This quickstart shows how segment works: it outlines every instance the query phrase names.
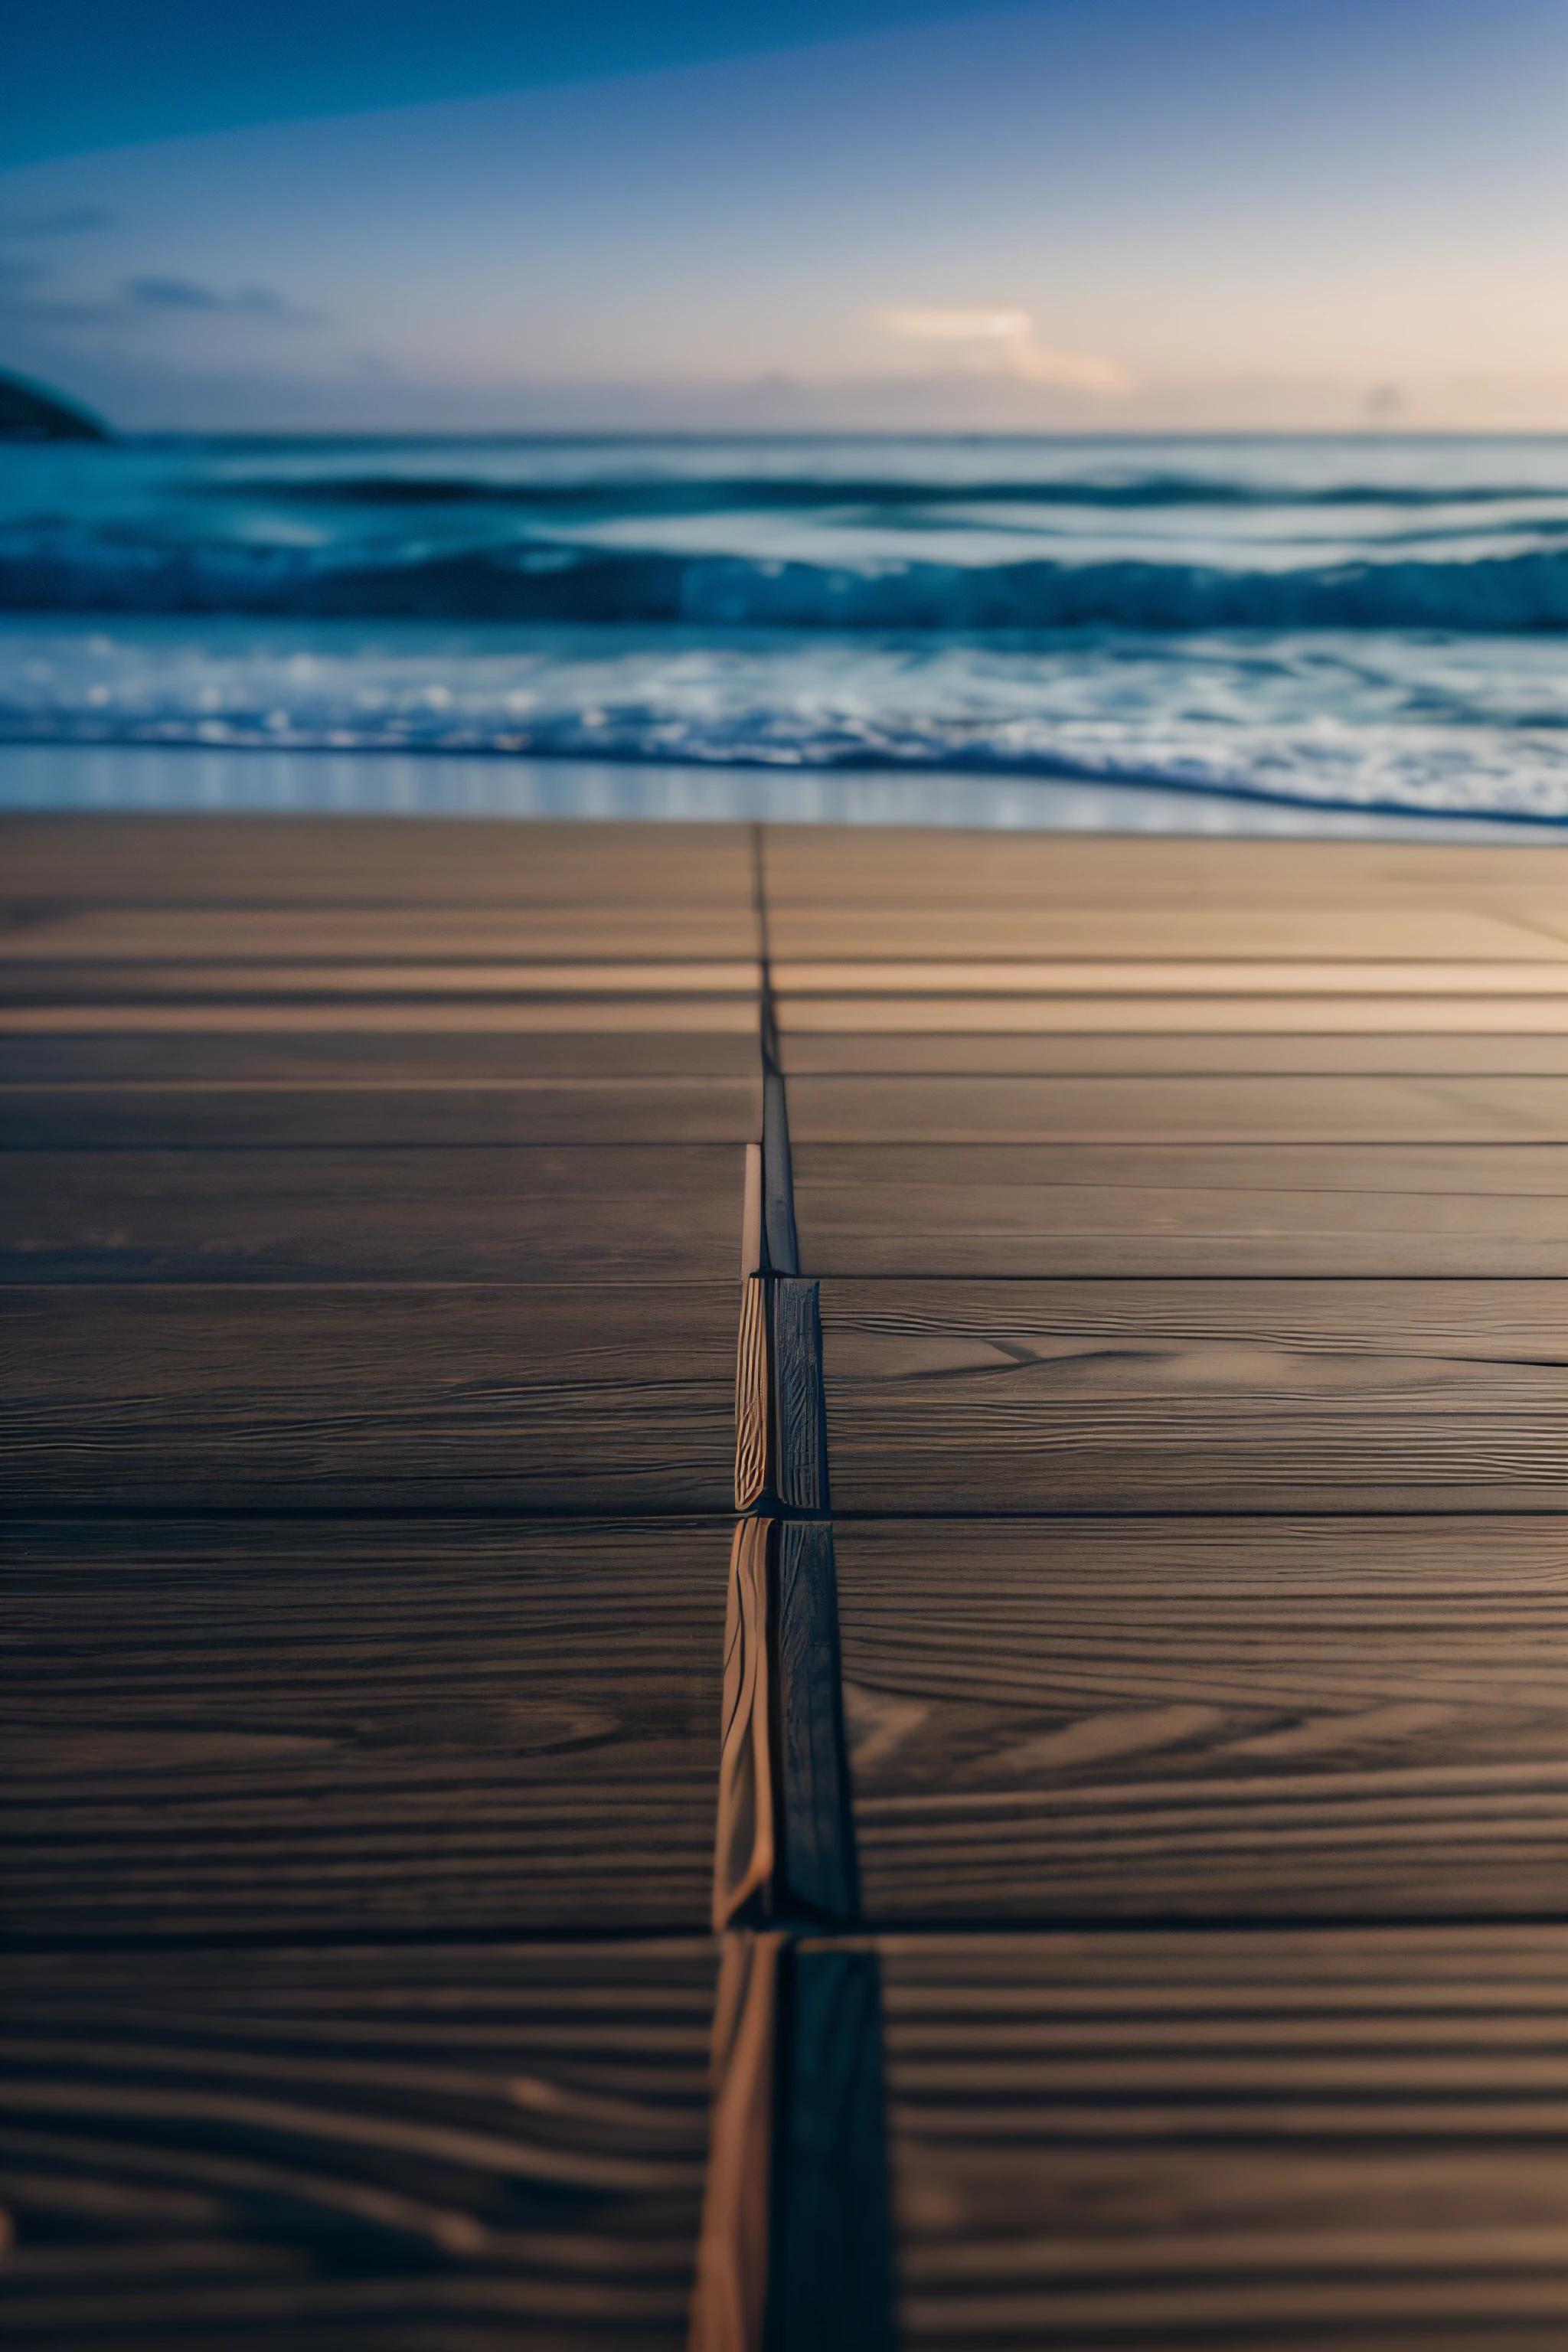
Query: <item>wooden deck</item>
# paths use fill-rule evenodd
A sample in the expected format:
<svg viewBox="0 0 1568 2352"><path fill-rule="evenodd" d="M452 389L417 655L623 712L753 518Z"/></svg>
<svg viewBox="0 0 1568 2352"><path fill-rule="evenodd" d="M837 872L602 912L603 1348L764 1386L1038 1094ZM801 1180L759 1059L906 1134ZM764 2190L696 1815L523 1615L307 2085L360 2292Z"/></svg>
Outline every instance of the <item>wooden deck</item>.
<svg viewBox="0 0 1568 2352"><path fill-rule="evenodd" d="M0 2315L17 2347L500 2352L682 2344L719 2352L1539 2348L1568 2331L1568 871L1555 850L361 820L6 819L4 824L5 1725Z"/></svg>

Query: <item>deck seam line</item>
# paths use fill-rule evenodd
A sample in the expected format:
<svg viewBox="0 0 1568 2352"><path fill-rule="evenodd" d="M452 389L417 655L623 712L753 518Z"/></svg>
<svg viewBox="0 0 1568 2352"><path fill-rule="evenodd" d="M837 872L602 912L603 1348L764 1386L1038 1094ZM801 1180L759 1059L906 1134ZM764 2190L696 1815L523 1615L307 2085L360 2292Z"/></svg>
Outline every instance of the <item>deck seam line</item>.
<svg viewBox="0 0 1568 2352"><path fill-rule="evenodd" d="M714 1924L721 1947L712 2055L712 2121L707 2186L691 2309L690 2352L891 2352L895 2340L892 2240L887 2172L879 1958L861 1918L844 1719L823 1377L819 1284L801 1275L784 1076L773 994L763 828L751 835L760 965L759 1043L763 1088L760 1162L749 1157L736 1390L736 1528L731 1560L725 1643L725 1688L714 1875Z"/></svg>

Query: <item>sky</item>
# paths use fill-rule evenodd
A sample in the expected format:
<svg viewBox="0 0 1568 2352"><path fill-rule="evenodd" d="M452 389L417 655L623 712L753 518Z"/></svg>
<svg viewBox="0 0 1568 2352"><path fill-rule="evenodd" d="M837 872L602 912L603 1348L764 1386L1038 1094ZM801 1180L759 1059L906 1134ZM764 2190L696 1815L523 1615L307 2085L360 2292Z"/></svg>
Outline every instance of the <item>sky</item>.
<svg viewBox="0 0 1568 2352"><path fill-rule="evenodd" d="M570 18L495 0L456 0L441 12L405 0L65 0L33 12L1 123L0 362L69 392L128 429L1568 429L1568 0L1062 0L1000 15L926 0L799 0L790 10L584 0Z"/></svg>

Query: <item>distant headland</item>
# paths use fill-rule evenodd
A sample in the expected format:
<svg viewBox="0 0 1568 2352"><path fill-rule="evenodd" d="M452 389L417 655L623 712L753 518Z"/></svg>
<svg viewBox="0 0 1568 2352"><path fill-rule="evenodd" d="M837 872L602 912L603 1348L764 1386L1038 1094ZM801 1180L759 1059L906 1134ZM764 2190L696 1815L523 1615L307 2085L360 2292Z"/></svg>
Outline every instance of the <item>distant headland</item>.
<svg viewBox="0 0 1568 2352"><path fill-rule="evenodd" d="M106 426L87 411L50 391L0 370L0 442L51 440L106 440L111 437Z"/></svg>

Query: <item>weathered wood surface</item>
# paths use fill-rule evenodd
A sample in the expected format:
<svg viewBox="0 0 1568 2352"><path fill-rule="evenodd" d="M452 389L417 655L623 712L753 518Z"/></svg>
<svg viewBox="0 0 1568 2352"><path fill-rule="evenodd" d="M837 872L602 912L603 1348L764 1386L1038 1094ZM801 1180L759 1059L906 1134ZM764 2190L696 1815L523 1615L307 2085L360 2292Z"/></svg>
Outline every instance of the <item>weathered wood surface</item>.
<svg viewBox="0 0 1568 2352"><path fill-rule="evenodd" d="M877 1921L1273 1916L1505 1916L1560 1911L1568 1871L1568 1518L846 1523L837 1532L839 1618L863 1903Z"/></svg>
<svg viewBox="0 0 1568 2352"><path fill-rule="evenodd" d="M470 1518L441 1523L260 1521L16 1528L7 1545L5 1913L0 1938L63 1945L143 1938L310 1939L638 1926L704 1929L709 1916L717 1782L727 1528L720 1523L516 1526Z"/></svg>
<svg viewBox="0 0 1568 2352"><path fill-rule="evenodd" d="M886 2161L879 1969L876 1952L808 1941L785 1950L781 1958L779 1990L779 2084L784 2114L775 2157L767 2339L797 2352L893 2352L897 2342Z"/></svg>
<svg viewBox="0 0 1568 2352"><path fill-rule="evenodd" d="M817 1284L796 1277L780 1277L772 1282L771 1309L775 1388L774 1411L776 1447L773 1477L776 1491L784 1505L806 1512L826 1513L831 1506L822 1363L822 1339Z"/></svg>
<svg viewBox="0 0 1568 2352"><path fill-rule="evenodd" d="M1320 1076L1568 1076L1568 1037L1511 1031L1485 1035L1447 1033L1144 1032L850 1031L801 1030L784 1033L783 1048L790 1078L822 1074L970 1076L980 1074L1167 1077L1305 1075ZM7 1069L16 1041L0 1039L0 1069Z"/></svg>
<svg viewBox="0 0 1568 2352"><path fill-rule="evenodd" d="M463 1945L431 1947L6 1958L0 1965L7 2065L0 2100L0 2164L16 2240L0 2272L0 2326L15 2347L282 2345L321 2352L370 2345L395 2352L478 2352L681 2344L700 2201L714 1954L704 1941Z"/></svg>
<svg viewBox="0 0 1568 2352"><path fill-rule="evenodd" d="M835 1508L848 1512L1518 1510L1563 1508L1568 1500L1568 1284L1548 1282L1074 1282L822 1283L828 1443Z"/></svg>
<svg viewBox="0 0 1568 2352"><path fill-rule="evenodd" d="M163 875L141 878L132 898L115 900L116 877L94 869L90 842L59 900L28 900L15 884L0 898L0 954L5 961L66 972L99 965L318 961L327 954L352 962L514 962L519 959L664 958L751 961L756 936L748 906L749 880L735 896L686 898L681 881L667 896L616 897L626 879L618 871L598 879L584 870L572 897L558 903L531 894L549 887L531 873L513 879L516 902L496 901L477 872L452 885L443 899L421 898L417 877L402 875L385 884L382 900L353 903L357 862L351 838L339 866L313 853L310 875L253 875L232 845L206 904L183 900ZM616 863L608 833L596 846ZM312 901L302 887L326 892Z"/></svg>
<svg viewBox="0 0 1568 2352"><path fill-rule="evenodd" d="M738 1266L737 1209L745 1180L743 1144L346 1150L12 1152L0 1164L0 1281L82 1283L372 1282L621 1283L733 1280Z"/></svg>
<svg viewBox="0 0 1568 2352"><path fill-rule="evenodd" d="M1468 1952L1382 1926L1361 1938L1085 1934L1055 1943L1022 1932L1028 1921L1560 1914L1568 1834L1568 1559L1559 1537L1565 1386L1563 894L1553 853L1395 847L772 834L764 845L768 909L795 1149L803 1270L820 1276L840 1615L863 1903L876 1920L1013 1922L1015 1932L966 1945L884 1941L889 2116L905 2342L1122 2347L1557 2343L1568 2312L1558 2071L1562 1937Z"/></svg>
<svg viewBox="0 0 1568 2352"><path fill-rule="evenodd" d="M11 2039L0 2109L0 2200L16 2237L0 2280L6 2342L40 2346L278 2344L316 2352L673 2344L684 2339L706 2138L711 1895L744 1155L762 1122L751 840L743 829L23 819L7 824L0 907L0 1102L6 1291L5 1817L0 1998Z"/></svg>
<svg viewBox="0 0 1568 2352"><path fill-rule="evenodd" d="M9 1509L103 1507L247 1510L727 1511L732 1486L735 1285L345 1286L320 1282L292 1286L16 1286L7 1294L0 1488Z"/></svg>
<svg viewBox="0 0 1568 2352"><path fill-rule="evenodd" d="M793 1899L849 1929L782 1969L772 2040L752 2053L778 2129L747 2210L773 2241L771 2320L784 2352L828 2340L822 2282L879 2261L874 2211L876 1956L854 1932L854 1849L880 1966L904 2341L949 2345L1557 2347L1568 2318L1568 898L1554 851L1109 841L772 829L21 819L0 887L0 1120L13 1177L8 1336L17 1367L2 1463L34 1517L12 1549L17 1703L7 1724L17 1826L0 1979L31 2047L1 2158L22 2252L12 2275L16 2339L411 2351L679 2339L683 2332L704 2135L742 1160L765 1128L773 1147L755 1219L787 1307L821 1287L826 1453L806 1345L773 1386L809 1476L781 1501L837 1514L836 1638L827 1529L795 1518L754 1580L764 1820L816 1868ZM764 1115L758 950L771 943L786 1087ZM846 1781L823 1662L841 1645L853 1769ZM785 1108L797 1167L799 1267L785 1231Z"/></svg>
<svg viewBox="0 0 1568 2352"><path fill-rule="evenodd" d="M783 999L781 1011L795 1036L818 1034L978 1036L1167 1036L1174 1045L1194 1037L1252 1034L1263 1039L1468 1035L1474 1040L1521 1034L1550 1039L1568 1034L1568 993L1562 990L1509 996L1467 988L1464 974L1454 974L1446 996L1340 993L1241 996L1184 992L1174 973L1169 990L1138 996L1071 993L985 998L944 991L940 971L929 982L929 993ZM68 1008L37 1016L63 1027L80 1025L83 1017ZM498 1007L496 1019L544 1018L521 1006L515 1015ZM0 1028L36 1017L0 1011ZM220 1016L204 1012L169 1017L211 1023ZM304 1022L322 1017L308 1010L296 1016ZM114 1016L127 1024L138 1016L127 1012Z"/></svg>
<svg viewBox="0 0 1568 2352"><path fill-rule="evenodd" d="M739 1077L584 1079L555 1076L471 1086L461 1081L387 1087L371 1079L324 1078L313 1084L169 1085L56 1084L0 1087L0 1140L15 1150L244 1150L510 1146L536 1144L743 1143L754 1136L760 1115L760 1083Z"/></svg>
<svg viewBox="0 0 1568 2352"><path fill-rule="evenodd" d="M668 955L687 952L693 913L707 910L721 943L705 942L706 951L751 955L754 950L752 835L744 825L607 825L588 821L415 820L226 814L206 816L6 814L5 918L20 941L69 927L66 952L83 953L100 921L140 923L139 939L162 940L163 918L182 911L221 944L239 936L223 927L230 915L264 923L290 913L325 922L327 938L353 936L339 926L392 920L406 938L426 940L427 919L447 916L454 933L466 939L472 918L489 914L493 935L514 951L531 923L552 928L577 953L593 952L600 937L615 944L642 919ZM301 929L294 940L324 935Z"/></svg>
<svg viewBox="0 0 1568 2352"><path fill-rule="evenodd" d="M360 1084L477 1087L554 1079L573 1082L738 1081L759 1093L754 1024L750 1031L632 1029L520 1030L321 1028L314 1031L252 1029L176 1032L121 1029L106 1035L87 1031L0 1034L0 1085L201 1086Z"/></svg>
<svg viewBox="0 0 1568 2352"><path fill-rule="evenodd" d="M1568 1267L1568 1150L1558 1145L1342 1145L1053 1144L988 1146L805 1144L796 1151L795 1202L805 1260L822 1276L1266 1277L1403 1276L1557 1277Z"/></svg>
<svg viewBox="0 0 1568 2352"><path fill-rule="evenodd" d="M258 960L232 956L174 961L165 955L145 959L35 960L13 951L0 961L0 1000L14 1025L26 1027L26 1013L69 1013L71 1028L90 1026L89 1016L134 1015L150 1030L178 1022L193 1004L263 1021L302 1004L352 1025L366 1006L402 1010L426 997L454 1004L466 1015L493 1001L526 1005L537 999L540 1022L548 1027L551 1008L605 1004L640 1013L645 1005L689 1004L692 1023L711 1012L712 1025L741 1028L759 982L754 960L524 958L443 960L411 955L395 962L331 955L319 944L314 954Z"/></svg>
<svg viewBox="0 0 1568 2352"><path fill-rule="evenodd" d="M942 1076L828 1074L797 1077L789 1087L795 1144L1099 1142L1122 1144L1512 1144L1568 1142L1568 1084L1555 1076L1373 1075L1320 1076L1294 1073L1278 1076Z"/></svg>
<svg viewBox="0 0 1568 2352"><path fill-rule="evenodd" d="M793 1002L809 1027L814 1005L840 1008L856 1002L892 1007L900 1000L973 1009L962 1018L978 1030L1011 1025L1010 1006L1108 1006L1114 1000L1157 1010L1170 1003L1174 1022L1182 1005L1205 1000L1233 1006L1240 1026L1258 1007L1282 1009L1296 999L1326 1003L1339 997L1365 1003L1496 998L1506 1006L1516 1000L1561 999L1568 992L1568 961L1461 957L1436 957L1134 956L834 957L772 960L770 976L782 1018ZM710 986L746 986L745 967L658 966L671 988ZM347 989L387 988L398 983L381 973L335 967ZM495 973L495 983L509 990L525 985L521 965ZM468 984L458 974L433 975L433 984L458 989ZM244 973L271 967L236 968L235 985L247 991L253 983ZM566 989L574 983L564 978L539 982L541 988ZM315 976L300 972L289 984L314 989ZM584 972L584 985L611 985ZM840 1026L837 1012L830 1012L826 1025ZM578 967L548 967L565 975Z"/></svg>
<svg viewBox="0 0 1568 2352"><path fill-rule="evenodd" d="M778 1814L777 1890L787 1906L820 1921L852 1922L859 1909L854 1827L842 1704L842 1676L832 1528L820 1521L782 1523L775 1534L776 1711L781 1784Z"/></svg>
<svg viewBox="0 0 1568 2352"><path fill-rule="evenodd" d="M1560 958L1568 950L1568 930L1558 850L1553 846L1436 845L1417 842L1220 841L794 826L767 829L764 867L772 948L775 957L984 957L1057 956Z"/></svg>
<svg viewBox="0 0 1568 2352"><path fill-rule="evenodd" d="M887 1939L881 1947L889 2137L905 2345L973 2352L993 2346L1167 2347L1192 2345L1368 2352L1419 2344L1487 2352L1504 2345L1548 2352L1568 2327L1568 1931L1479 1927L1451 1930Z"/></svg>

